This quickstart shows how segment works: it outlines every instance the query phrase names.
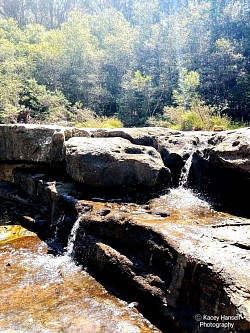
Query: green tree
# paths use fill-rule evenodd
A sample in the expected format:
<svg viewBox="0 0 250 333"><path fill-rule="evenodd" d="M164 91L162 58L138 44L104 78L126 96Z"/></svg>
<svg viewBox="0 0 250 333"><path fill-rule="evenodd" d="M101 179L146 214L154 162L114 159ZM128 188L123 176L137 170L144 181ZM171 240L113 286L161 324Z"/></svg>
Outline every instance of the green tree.
<svg viewBox="0 0 250 333"><path fill-rule="evenodd" d="M151 105L153 90L151 84L151 76L143 76L141 72L138 70L134 73L131 71L129 71L124 75L122 85L122 90L121 97L119 101L119 116L125 125L143 124L148 117L152 116L152 105Z"/></svg>
<svg viewBox="0 0 250 333"><path fill-rule="evenodd" d="M178 87L178 89L173 90L173 94L174 102L176 105L184 107L186 109L190 108L190 107L195 101L199 99L199 96L197 92L197 89L200 83L199 77L199 73L192 71L188 72L187 68L182 68L179 74Z"/></svg>

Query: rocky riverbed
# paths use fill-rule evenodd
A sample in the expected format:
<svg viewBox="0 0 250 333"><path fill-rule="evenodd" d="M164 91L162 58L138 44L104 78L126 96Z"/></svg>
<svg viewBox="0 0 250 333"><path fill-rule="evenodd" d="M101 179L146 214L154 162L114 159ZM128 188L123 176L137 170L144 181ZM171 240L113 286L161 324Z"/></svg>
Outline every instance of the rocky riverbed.
<svg viewBox="0 0 250 333"><path fill-rule="evenodd" d="M250 227L249 193L250 177L250 128L217 133L207 132L181 132L158 128L105 130L68 128L55 126L23 125L0 125L0 195L5 198L8 210L19 223L34 231L47 242L51 250L64 253L66 249L77 261L90 269L98 280L114 293L131 303L164 332L214 332L218 316L216 332L247 332L250 328L250 273L249 269ZM195 191L189 190L188 185L193 187ZM208 320L213 315L214 321Z"/></svg>

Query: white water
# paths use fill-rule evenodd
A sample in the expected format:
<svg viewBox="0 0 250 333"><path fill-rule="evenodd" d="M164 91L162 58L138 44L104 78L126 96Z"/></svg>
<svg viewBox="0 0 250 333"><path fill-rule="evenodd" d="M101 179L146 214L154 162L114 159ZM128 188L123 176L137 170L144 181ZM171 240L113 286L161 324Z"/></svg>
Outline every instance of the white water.
<svg viewBox="0 0 250 333"><path fill-rule="evenodd" d="M157 198L151 200L150 203L151 209L156 209L164 212L168 212L170 216L169 219L173 219L182 223L194 224L195 223L208 225L218 223L221 221L225 221L226 215L222 213L215 211L211 205L206 201L201 199L190 189L183 187L177 187L179 188L172 189L166 194Z"/></svg>
<svg viewBox="0 0 250 333"><path fill-rule="evenodd" d="M194 211L202 211L204 212L211 211L212 208L210 204L204 200L200 199L192 190L187 188L180 187L172 189L166 194L158 198L150 200L154 202L156 207L162 208L166 208L170 213L178 212L182 214L185 210L185 214L189 212L193 214Z"/></svg>
<svg viewBox="0 0 250 333"><path fill-rule="evenodd" d="M81 218L80 216L75 222L71 230L71 232L69 236L67 245L65 255L72 257L72 256L74 252L74 244L76 239L78 228L79 230Z"/></svg>
<svg viewBox="0 0 250 333"><path fill-rule="evenodd" d="M188 178L191 166L192 164L193 154L192 152L186 161L181 171L179 182L179 187L181 187L185 186L188 180Z"/></svg>

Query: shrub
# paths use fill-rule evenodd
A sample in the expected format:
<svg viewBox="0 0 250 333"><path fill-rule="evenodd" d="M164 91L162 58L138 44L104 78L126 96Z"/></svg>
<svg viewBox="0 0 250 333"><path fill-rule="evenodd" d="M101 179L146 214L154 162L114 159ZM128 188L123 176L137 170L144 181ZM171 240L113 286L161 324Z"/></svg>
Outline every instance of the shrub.
<svg viewBox="0 0 250 333"><path fill-rule="evenodd" d="M181 128L179 129L184 130L200 130L204 129L205 125L202 121L198 114L194 111L192 110L190 110L183 113L180 126Z"/></svg>
<svg viewBox="0 0 250 333"><path fill-rule="evenodd" d="M109 118L107 117L95 117L97 118L93 119L84 122L78 123L76 125L76 127L80 127L97 128L119 128L123 127L123 124L118 118L114 117Z"/></svg>
<svg viewBox="0 0 250 333"><path fill-rule="evenodd" d="M209 130L213 130L217 127L221 127L224 130L229 129L231 126L231 120L230 118L226 116L216 115L217 116L213 116L208 120L207 129Z"/></svg>
<svg viewBox="0 0 250 333"><path fill-rule="evenodd" d="M105 118L107 117L103 118L102 117L101 126L103 128L119 128L123 127L123 123L117 118L115 117Z"/></svg>
<svg viewBox="0 0 250 333"><path fill-rule="evenodd" d="M213 130L216 125L224 129L230 128L231 124L231 120L229 117L216 114L217 112L216 108L207 105L199 99L195 99L192 103L189 109L185 109L185 108L181 106L173 107L164 107L163 114L161 119L158 123L164 125L162 126L180 130ZM157 123L156 119L150 121L156 123Z"/></svg>
<svg viewBox="0 0 250 333"><path fill-rule="evenodd" d="M5 108L1 108L0 111L0 123L16 123L17 121L18 114L20 110L17 107L10 104L8 104L3 107Z"/></svg>

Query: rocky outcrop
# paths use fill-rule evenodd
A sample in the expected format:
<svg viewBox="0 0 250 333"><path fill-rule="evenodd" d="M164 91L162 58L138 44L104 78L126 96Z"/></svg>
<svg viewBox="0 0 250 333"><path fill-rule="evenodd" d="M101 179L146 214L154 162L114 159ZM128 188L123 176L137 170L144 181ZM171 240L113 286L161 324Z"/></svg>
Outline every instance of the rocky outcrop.
<svg viewBox="0 0 250 333"><path fill-rule="evenodd" d="M220 208L242 216L250 217L249 199L250 177L250 128L221 132L218 134L213 134L211 138L208 142L209 144L206 148L196 151L193 157L193 161L190 173L190 182L191 186L196 187L198 191L203 193L211 199L216 206Z"/></svg>
<svg viewBox="0 0 250 333"><path fill-rule="evenodd" d="M0 125L0 160L5 161L17 161L40 162L62 161L64 157L64 142L65 138L64 129L56 126L47 126L43 127L35 125Z"/></svg>
<svg viewBox="0 0 250 333"><path fill-rule="evenodd" d="M215 166L216 166L228 169L235 170L238 172L245 172L250 174L250 128L243 128L245 129L234 131L226 131L220 134L214 135L210 141L216 145L208 152L207 151L206 159Z"/></svg>
<svg viewBox="0 0 250 333"><path fill-rule="evenodd" d="M250 217L247 198L244 192L248 193L249 185L249 150L250 132L249 128L230 131L214 132L183 132L160 128L98 129L81 129L58 126L23 124L14 125L0 125L0 144L1 180L13 181L13 175L15 171L21 164L25 167L45 165L46 172L53 167L57 175L65 179L66 173L65 163L67 159L67 169L70 176L75 180L84 184L102 187L112 186L121 187L121 185L142 185L153 186L158 182L166 186L170 186L168 168L171 172L172 186L178 186L181 174L187 162L191 164L190 175L184 176L194 188L208 196L217 203L224 205L220 208ZM114 148L117 142L117 153L113 147L109 151L108 144L111 140ZM92 146L90 154L82 152L88 147ZM118 142L123 142L123 148L119 148ZM9 161L13 166L8 166ZM128 149L124 151L126 144Z"/></svg>
<svg viewBox="0 0 250 333"><path fill-rule="evenodd" d="M168 185L170 178L170 172L164 165L160 155L154 148L133 144L128 140L121 138L108 138L104 139L98 138L72 138L66 142L66 166L68 174L75 180L81 183L100 187L125 186L135 186L142 185L151 187L160 182Z"/></svg>
<svg viewBox="0 0 250 333"><path fill-rule="evenodd" d="M82 129L69 128L55 125L18 124L6 125L0 124L0 161L15 161L38 162L43 163L60 162L65 159L65 149L64 144L66 140L73 136L90 136L89 133Z"/></svg>
<svg viewBox="0 0 250 333"><path fill-rule="evenodd" d="M245 221L235 220L229 222L236 225L238 244L226 238L219 232L222 227L224 233L232 231L231 225L206 226L200 221L200 226L186 225L170 217L160 219L152 214L149 218L148 212L138 214L135 210L129 213L122 213L119 206L115 208L105 204L81 201L77 208L80 213L80 222L74 249L76 255L79 261L86 263L102 277L113 283L117 288L133 301L138 301L139 309L153 318L164 332L200 332L202 327L196 315L200 314L202 318L209 316L229 316L239 319L228 320L222 319L218 321L224 324L230 322L231 332L247 332L250 328L250 305L248 299L250 290L248 282L249 274L249 255L243 245L247 238L245 233L249 228L249 221ZM217 332L227 332L228 328L222 325ZM202 321L209 324L209 320Z"/></svg>
<svg viewBox="0 0 250 333"><path fill-rule="evenodd" d="M142 145L154 147L161 155L164 165L171 170L172 183L174 186L178 186L181 170L185 164L186 161L193 152L209 145L208 142L211 137L211 132L184 132L156 127L148 127L146 128L135 128L113 129L101 129L94 131L92 129L92 136L101 138L116 137L124 138L137 145Z"/></svg>

